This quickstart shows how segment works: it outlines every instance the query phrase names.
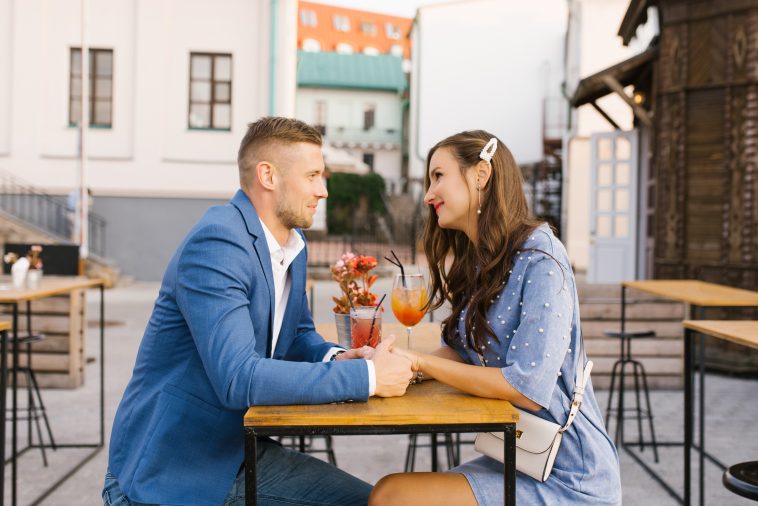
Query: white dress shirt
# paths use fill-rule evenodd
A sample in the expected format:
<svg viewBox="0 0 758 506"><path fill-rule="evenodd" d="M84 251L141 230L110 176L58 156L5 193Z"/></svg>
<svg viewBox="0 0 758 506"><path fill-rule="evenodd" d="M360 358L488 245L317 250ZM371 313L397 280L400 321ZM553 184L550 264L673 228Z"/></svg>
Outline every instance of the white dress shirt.
<svg viewBox="0 0 758 506"><path fill-rule="evenodd" d="M293 261L304 248L305 244L302 238L295 230L291 230L287 242L281 246L262 220L260 222L263 229L270 254L272 267L272 273L274 285L274 319L273 323L271 352L272 356L276 348L291 287L291 278L289 274L289 267ZM376 376L375 367L372 361L367 360L369 383L369 395L374 396L376 388ZM333 347L327 352L322 361L329 361L336 352L343 351L340 347Z"/></svg>

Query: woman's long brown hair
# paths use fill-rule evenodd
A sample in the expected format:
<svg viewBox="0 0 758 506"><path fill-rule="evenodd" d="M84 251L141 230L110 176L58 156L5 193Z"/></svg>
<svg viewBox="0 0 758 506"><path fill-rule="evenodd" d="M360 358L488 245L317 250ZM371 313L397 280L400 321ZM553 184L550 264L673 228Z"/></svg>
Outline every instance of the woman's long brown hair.
<svg viewBox="0 0 758 506"><path fill-rule="evenodd" d="M454 342L458 319L466 306L465 329L468 345L478 350L487 345L488 339L498 339L487 319L487 311L509 278L509 271L517 251L540 222L531 217L523 190L523 182L520 170L507 147L498 139L496 151L491 161L492 169L490 179L481 192L481 213L478 217L477 232L478 244L473 244L463 231L440 228L433 206L428 206L428 215L423 234L424 250L429 263L431 281L430 308L437 309L447 301L452 305L452 313L443 323L443 339L449 346ZM462 176L480 161L480 153L488 141L496 136L482 130L460 132L439 142L428 153L425 178L425 189L430 187L429 165L433 154L440 149L447 149L457 160ZM446 261L452 254L452 262L446 269ZM471 202L469 207L478 206L477 202Z"/></svg>

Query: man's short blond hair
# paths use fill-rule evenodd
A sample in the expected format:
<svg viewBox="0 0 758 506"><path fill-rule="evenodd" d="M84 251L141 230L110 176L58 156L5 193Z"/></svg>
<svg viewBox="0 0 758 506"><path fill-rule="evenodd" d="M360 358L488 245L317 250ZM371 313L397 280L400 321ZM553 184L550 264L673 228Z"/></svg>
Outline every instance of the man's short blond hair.
<svg viewBox="0 0 758 506"><path fill-rule="evenodd" d="M315 128L297 119L281 117L263 117L253 123L249 123L247 131L241 142L238 153L238 165L241 185L247 179L247 175L255 166L258 162L263 161L266 148L273 144L280 144L285 145L304 142L320 146L322 145L322 138L320 132Z"/></svg>

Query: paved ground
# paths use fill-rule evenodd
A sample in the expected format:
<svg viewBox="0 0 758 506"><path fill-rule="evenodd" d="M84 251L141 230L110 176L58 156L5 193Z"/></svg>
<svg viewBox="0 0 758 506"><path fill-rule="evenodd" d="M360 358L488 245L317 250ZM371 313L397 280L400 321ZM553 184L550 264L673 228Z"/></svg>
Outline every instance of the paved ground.
<svg viewBox="0 0 758 506"><path fill-rule="evenodd" d="M707 448L726 463L758 459L758 403L755 396L758 381L707 375ZM106 429L109 434L115 410L131 373L138 345L158 288L157 284L138 283L133 285L108 291L106 295L106 317L110 324L106 333ZM87 386L73 391L44 390L43 394L58 442L95 440L98 428L97 411L97 374L99 365L97 330L94 326L88 332L87 355L97 359L87 367ZM403 470L408 436L345 437L335 439L338 464L346 470L372 483L386 474ZM85 451L68 449L49 453L50 467L44 468L38 451L27 452L20 460L19 504L29 504L50 483L55 481L85 455ZM49 505L101 505L100 494L103 475L107 464L107 451L102 451L42 503ZM643 471L628 455L622 453L621 458L624 504L666 505L677 503ZM682 391L661 391L651 394L659 439L672 440L682 439ZM721 471L708 464L706 476L706 503L714 505L751 504L725 491L720 482ZM681 449L661 449L661 462L653 467L679 489L682 481ZM336 294L336 286L330 280L316 284L315 320L319 323L332 321L330 296ZM429 469L429 450L420 449L415 470ZM378 293L389 292L391 285L389 279L380 279L375 287ZM90 296L90 321L96 318L97 292ZM471 446L463 446L464 459L474 456ZM652 461L651 449L646 449L642 457ZM601 391L598 395L602 407L606 395ZM393 321L389 310L385 315L386 321ZM634 427L630 424L628 433L634 435ZM6 481L9 477L9 467L6 467Z"/></svg>

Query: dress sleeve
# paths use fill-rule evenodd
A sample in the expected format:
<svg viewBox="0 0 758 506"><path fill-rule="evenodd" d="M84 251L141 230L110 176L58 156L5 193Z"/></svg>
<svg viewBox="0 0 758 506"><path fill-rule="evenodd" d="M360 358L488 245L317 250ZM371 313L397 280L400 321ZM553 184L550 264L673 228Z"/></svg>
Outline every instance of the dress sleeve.
<svg viewBox="0 0 758 506"><path fill-rule="evenodd" d="M571 329L575 301L573 274L570 269L546 254L545 256L530 262L524 271L520 305L520 321L508 343L508 351L506 355L506 365L501 370L506 380L523 395L547 409L562 366L570 353Z"/></svg>

